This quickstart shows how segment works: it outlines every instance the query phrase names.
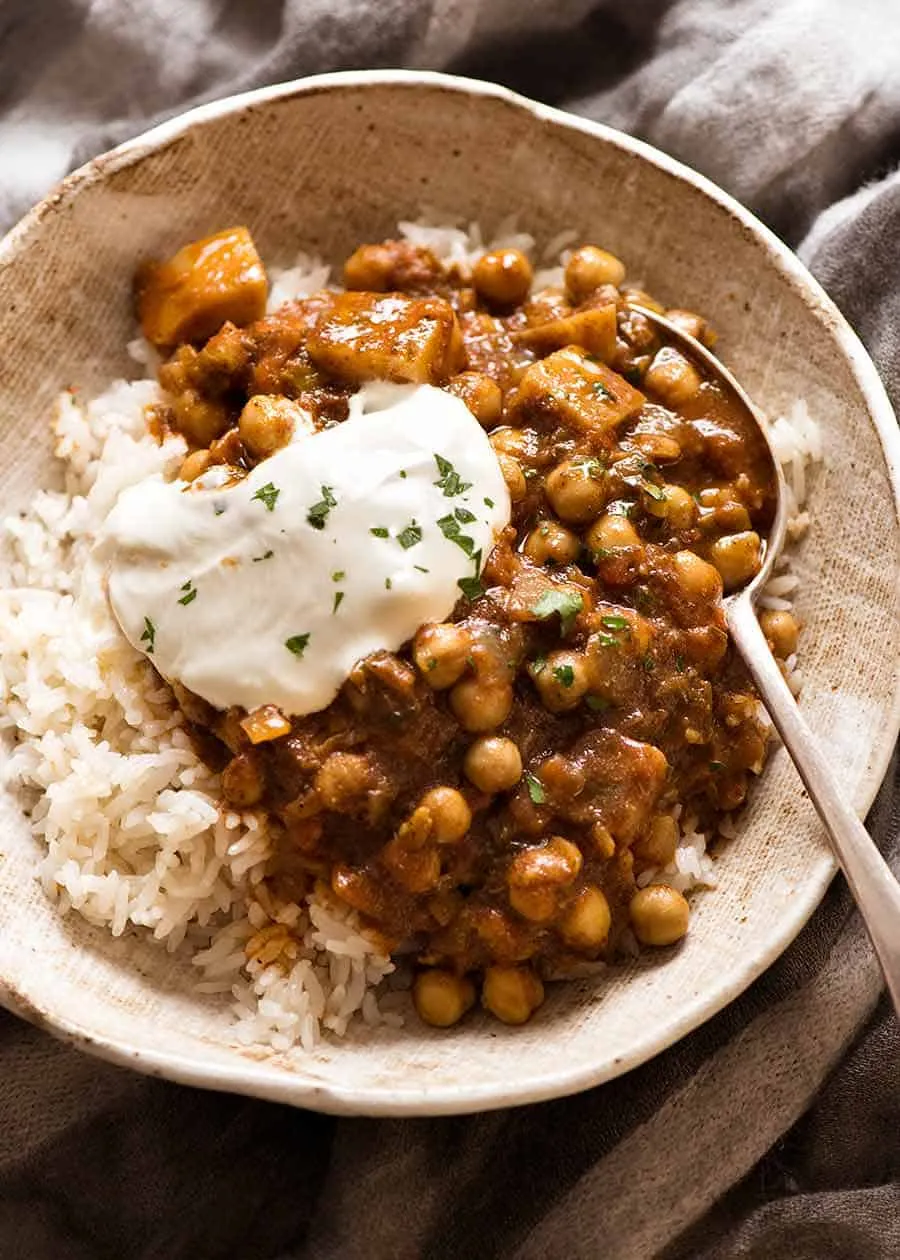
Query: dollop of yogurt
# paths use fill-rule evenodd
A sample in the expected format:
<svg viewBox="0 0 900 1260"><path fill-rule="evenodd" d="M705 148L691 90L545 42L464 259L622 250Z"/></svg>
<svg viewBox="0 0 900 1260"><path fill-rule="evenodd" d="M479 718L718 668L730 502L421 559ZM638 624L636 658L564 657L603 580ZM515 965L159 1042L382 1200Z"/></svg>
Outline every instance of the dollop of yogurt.
<svg viewBox="0 0 900 1260"><path fill-rule="evenodd" d="M318 712L331 702L356 663L377 650L397 650L425 622L446 619L462 594L475 595L482 566L510 515L509 497L498 461L484 431L461 400L437 388L377 383L364 386L351 400L349 419L333 428L299 438L256 466L243 480L223 485L217 468L193 484L152 476L122 491L106 522L94 554L107 571L110 605L125 635L168 680L179 682L218 708L275 704L290 715Z"/></svg>

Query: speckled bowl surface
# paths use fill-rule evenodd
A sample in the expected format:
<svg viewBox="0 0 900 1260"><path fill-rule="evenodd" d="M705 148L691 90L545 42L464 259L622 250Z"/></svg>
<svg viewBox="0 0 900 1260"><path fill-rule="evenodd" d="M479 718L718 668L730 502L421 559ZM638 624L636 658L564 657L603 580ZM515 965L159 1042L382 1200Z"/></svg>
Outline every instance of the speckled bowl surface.
<svg viewBox="0 0 900 1260"><path fill-rule="evenodd" d="M803 396L825 432L829 459L811 483L812 529L795 557L802 584L804 712L843 785L861 811L873 799L900 725L900 527L897 520L900 446L893 414L873 366L849 327L794 256L749 214L705 179L630 137L524 100L491 85L418 72L361 72L308 79L205 106L107 154L70 177L0 244L0 431L4 456L0 479L4 511L22 507L53 474L47 412L62 386L94 391L125 368L124 345L132 335L131 278L137 255L158 254L231 223L248 223L267 262L288 262L299 247L339 260L362 240L381 239L424 204L492 226L514 211L523 227L545 242L567 225L615 252L661 298L708 314L720 334L719 351L761 406L773 415ZM448 1033L425 1029L412 1017L402 1030L366 1031L303 1056L241 1050L231 1045L226 1005L190 992L191 967L140 936L115 940L71 916L63 922L34 881L38 849L15 798L0 800L0 1000L76 1044L120 1063L179 1080L344 1113L423 1115L497 1107L571 1093L624 1072L695 1028L745 988L792 940L817 904L835 869L823 833L784 751L776 753L740 822L739 836L717 858L719 888L697 896L691 930L682 948L636 961L596 979L553 986L536 1019L517 1030L476 1015Z"/></svg>

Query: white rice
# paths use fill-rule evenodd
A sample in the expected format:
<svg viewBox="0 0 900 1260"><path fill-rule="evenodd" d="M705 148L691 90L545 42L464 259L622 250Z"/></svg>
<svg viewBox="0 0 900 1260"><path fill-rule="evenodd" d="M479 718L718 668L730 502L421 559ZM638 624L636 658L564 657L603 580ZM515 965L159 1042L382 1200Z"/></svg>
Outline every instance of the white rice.
<svg viewBox="0 0 900 1260"><path fill-rule="evenodd" d="M219 778L197 758L169 690L119 632L89 557L92 541L122 489L155 471L174 471L186 448L178 437L159 445L145 430L144 407L159 399L156 352L139 337L127 349L147 379L118 382L86 404L69 392L61 396L52 422L64 488L39 492L30 511L4 522L7 560L4 589L0 590L0 690L4 703L0 726L17 740L4 772L7 783L29 796L34 830L44 849L37 875L62 914L73 910L117 936L128 930L144 929L169 950L187 949L198 972L197 991L231 1000L236 1042L267 1044L280 1051L312 1050L323 1031L341 1037L354 1018L366 1025L402 1023L401 1015L382 1006L380 992L394 967L359 930L355 914L315 891L304 904L274 904L264 879L270 844L262 819L222 808ZM562 284L560 254L578 238L575 231L561 233L536 257L534 240L508 220L486 244L477 225L449 225L428 220L400 223L403 237L428 246L443 260L467 269L487 247L512 244L538 262L536 287ZM800 536L809 521L804 510L808 462L822 458L820 432L800 402L770 430L791 491L792 536ZM640 883L667 882L685 891L715 882L705 837L686 819L672 865L643 873ZM328 285L328 266L302 253L291 268L272 273L270 308ZM761 600L768 608L789 608L798 583L784 564Z"/></svg>

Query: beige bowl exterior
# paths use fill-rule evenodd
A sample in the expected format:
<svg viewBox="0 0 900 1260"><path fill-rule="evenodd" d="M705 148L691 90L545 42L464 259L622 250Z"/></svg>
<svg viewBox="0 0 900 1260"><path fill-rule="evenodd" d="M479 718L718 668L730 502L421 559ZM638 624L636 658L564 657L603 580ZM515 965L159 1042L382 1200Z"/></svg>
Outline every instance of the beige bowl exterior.
<svg viewBox="0 0 900 1260"><path fill-rule="evenodd" d="M136 261L233 223L248 223L267 261L287 262L298 247L339 259L361 241L381 238L425 204L493 226L511 212L542 241L569 225L626 259L630 273L665 300L707 313L720 333L723 356L764 410L775 414L803 395L825 431L830 458L811 488L812 531L796 557L802 586L804 712L841 781L861 811L873 800L900 725L900 535L897 500L900 448L894 416L872 365L847 324L793 255L748 213L700 176L627 136L537 105L493 86L431 74L367 71L314 78L205 106L97 160L68 179L0 244L0 430L5 455L0 481L5 512L24 506L54 474L46 418L56 392L69 384L93 391L127 367L122 348L133 334L130 282ZM685 946L643 959L597 980L556 985L535 1020L517 1031L476 1016L450 1032L428 1031L411 1018L405 1030L366 1032L303 1057L232 1048L225 1005L190 994L190 968L141 937L116 940L73 917L61 920L34 881L37 849L14 798L3 798L0 852L0 999L12 1009L101 1056L173 1079L341 1113L424 1115L492 1108L570 1093L613 1077L669 1046L740 993L793 939L823 895L835 868L820 827L783 750L776 753L741 822L739 835L718 860L719 889L699 895Z"/></svg>

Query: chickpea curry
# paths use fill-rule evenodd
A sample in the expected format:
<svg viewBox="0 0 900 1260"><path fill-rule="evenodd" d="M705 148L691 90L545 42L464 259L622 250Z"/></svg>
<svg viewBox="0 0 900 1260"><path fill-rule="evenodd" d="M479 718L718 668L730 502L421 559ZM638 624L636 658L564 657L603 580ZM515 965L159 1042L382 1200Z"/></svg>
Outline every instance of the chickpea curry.
<svg viewBox="0 0 900 1260"><path fill-rule="evenodd" d="M775 501L766 445L740 409L682 350L666 343L637 307L664 308L628 285L619 259L589 243L570 253L561 286L534 292L531 263L515 248L492 250L470 266L443 263L428 249L401 240L362 245L344 263L342 291L324 290L266 314L267 277L247 229L237 228L185 247L168 262L143 267L136 285L142 331L165 357L158 375L167 399L150 423L182 434L189 448L178 476L189 483L221 465L233 480L246 476L291 440L344 423L355 390L372 380L435 385L461 399L487 434L512 502L510 519L443 621L424 623L402 648L359 659L328 707L299 717L271 705L220 710L174 681L175 695L203 758L219 771L228 807L265 810L276 844L266 883L273 897L297 901L315 887L357 911L364 930L415 965L414 1002L423 1021L442 1027L455 1024L477 1000L506 1024L524 1023L544 1000L543 982L616 955L625 939L658 948L681 940L690 921L687 899L658 874L674 863L680 816L694 815L704 831L741 804L766 758L767 732L752 685L729 643L720 597L757 573ZM776 657L795 652L798 626L789 613L765 613L763 626ZM715 337L702 317L670 309L667 317L710 347ZM447 517L465 540L465 512ZM445 472L447 503L453 509L454 479Z"/></svg>

